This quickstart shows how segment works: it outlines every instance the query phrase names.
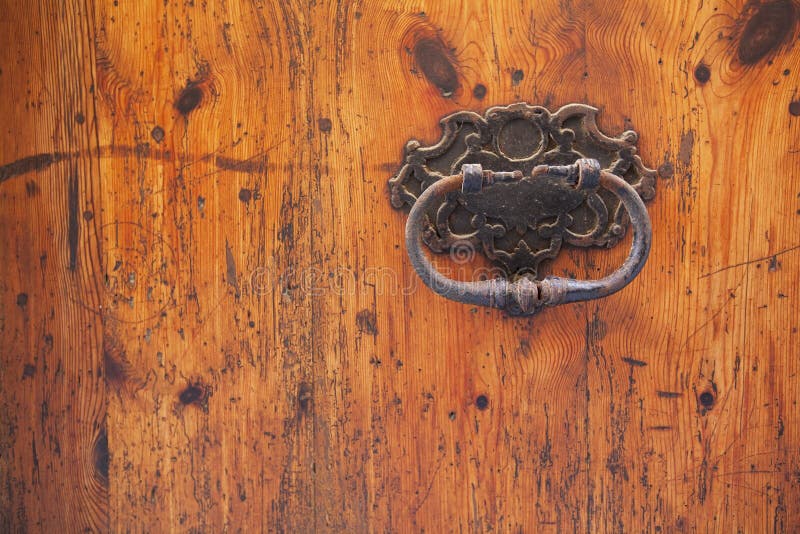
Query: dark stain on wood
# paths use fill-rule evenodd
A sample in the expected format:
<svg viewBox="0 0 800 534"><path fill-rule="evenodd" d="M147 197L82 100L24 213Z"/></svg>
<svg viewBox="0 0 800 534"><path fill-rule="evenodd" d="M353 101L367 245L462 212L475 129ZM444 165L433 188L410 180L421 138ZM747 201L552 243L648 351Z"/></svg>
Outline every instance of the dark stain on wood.
<svg viewBox="0 0 800 534"><path fill-rule="evenodd" d="M616 478L619 474L623 480L628 481L629 479L629 473L624 461L624 456L622 450L618 447L614 447L606 459L606 468L611 473L613 478Z"/></svg>
<svg viewBox="0 0 800 534"><path fill-rule="evenodd" d="M710 79L711 73L709 67L703 63L697 65L694 71L694 76L698 83L703 84L707 83Z"/></svg>
<svg viewBox="0 0 800 534"><path fill-rule="evenodd" d="M666 161L660 165L657 170L659 176L663 179L671 179L674 175L674 165L670 161Z"/></svg>
<svg viewBox="0 0 800 534"><path fill-rule="evenodd" d="M193 404L206 410L208 405L208 400L211 395L211 388L199 381L188 384L185 389L181 391L178 397L180 402L184 405L188 405Z"/></svg>
<svg viewBox="0 0 800 534"><path fill-rule="evenodd" d="M248 174L259 173L263 173L266 169L265 162L260 158L250 158L242 160L220 156L216 156L215 161L215 165L220 169L239 172L243 172Z"/></svg>
<svg viewBox="0 0 800 534"><path fill-rule="evenodd" d="M442 96L450 98L460 86L457 71L451 58L443 44L438 40L431 38L423 38L416 43L413 53L416 62L426 79L441 91Z"/></svg>
<svg viewBox="0 0 800 534"><path fill-rule="evenodd" d="M286 248L291 249L294 245L294 240L293 223L289 222L281 227L277 235L278 240L286 246Z"/></svg>
<svg viewBox="0 0 800 534"><path fill-rule="evenodd" d="M332 129L332 122L330 118L323 117L318 120L318 126L320 130L324 133L329 133Z"/></svg>
<svg viewBox="0 0 800 534"><path fill-rule="evenodd" d="M124 348L118 337L111 332L112 328L109 326L103 337L103 375L107 385L113 385L118 390L124 385L129 378L128 364Z"/></svg>
<svg viewBox="0 0 800 534"><path fill-rule="evenodd" d="M17 295L16 302L17 306L23 309L25 308L28 302L28 296L26 293L22 292Z"/></svg>
<svg viewBox="0 0 800 534"><path fill-rule="evenodd" d="M678 392L674 392L658 390L657 389L656 393L658 397L665 398L678 398L682 396L682 394Z"/></svg>
<svg viewBox="0 0 800 534"><path fill-rule="evenodd" d="M487 396L483 394L476 396L475 403L475 405L478 409L483 411L487 409L489 405L489 400Z"/></svg>
<svg viewBox="0 0 800 534"><path fill-rule="evenodd" d="M300 382L298 386L297 399L299 409L302 415L309 413L313 396L313 387L307 382Z"/></svg>
<svg viewBox="0 0 800 534"><path fill-rule="evenodd" d="M250 189L246 188L241 188L238 194L238 197L241 202L247 203L251 200L252 196L252 192Z"/></svg>
<svg viewBox="0 0 800 534"><path fill-rule="evenodd" d="M30 180L26 182L26 192L29 197L32 197L38 194L40 190L39 189L38 185L34 180Z"/></svg>
<svg viewBox="0 0 800 534"><path fill-rule="evenodd" d="M777 255L773 255L769 260L768 267L768 271L771 272L775 272L781 269L782 264L778 259Z"/></svg>
<svg viewBox="0 0 800 534"><path fill-rule="evenodd" d="M789 113L793 116L800 116L800 101L792 101L789 105Z"/></svg>
<svg viewBox="0 0 800 534"><path fill-rule="evenodd" d="M363 309L357 313L356 318L357 326L359 333L366 333L375 337L378 333L376 312L368 309Z"/></svg>
<svg viewBox="0 0 800 534"><path fill-rule="evenodd" d="M35 171L40 171L45 169L53 164L68 158L71 155L63 153L44 153L22 158L6 165L0 166L0 183L13 177Z"/></svg>
<svg viewBox="0 0 800 534"><path fill-rule="evenodd" d="M186 116L199 106L201 103L203 98L203 94L202 90L197 83L190 82L181 92L175 102L175 107L182 115Z"/></svg>
<svg viewBox="0 0 800 534"><path fill-rule="evenodd" d="M27 363L24 365L22 379L29 378L34 376L36 372L36 366L32 364Z"/></svg>
<svg viewBox="0 0 800 534"><path fill-rule="evenodd" d="M681 136L680 144L678 154L678 160L687 167L691 164L692 153L694 144L694 134L693 130L689 130Z"/></svg>
<svg viewBox="0 0 800 534"><path fill-rule="evenodd" d="M487 89L485 85L479 83L474 86L473 91L473 95L476 99L481 100L485 97L487 93Z"/></svg>
<svg viewBox="0 0 800 534"><path fill-rule="evenodd" d="M79 112L77 112L74 117L76 123L80 125L84 124L85 120L85 117L83 113Z"/></svg>
<svg viewBox="0 0 800 534"><path fill-rule="evenodd" d="M107 486L109 481L109 473L110 457L107 432L105 426L102 426L93 446L92 453L92 459L96 474L104 486Z"/></svg>
<svg viewBox="0 0 800 534"><path fill-rule="evenodd" d="M511 76L512 82L512 86L517 86L524 78L524 71L520 69L515 69L517 70L514 70Z"/></svg>
<svg viewBox="0 0 800 534"><path fill-rule="evenodd" d="M755 12L746 23L740 38L738 48L738 57L741 63L748 65L752 65L758 62L770 53L775 51L790 38L797 20L796 8L791 0L779 0L758 5Z"/></svg>
<svg viewBox="0 0 800 534"><path fill-rule="evenodd" d="M68 252L69 262L68 264L70 272L76 270L78 250L79 226L79 197L78 178L76 173L72 173L69 179L68 190L68 211L67 230Z"/></svg>
<svg viewBox="0 0 800 534"><path fill-rule="evenodd" d="M32 478L34 482L38 484L40 481L40 471L38 455L36 447L36 440L34 435L31 440L32 458L33 467L32 472Z"/></svg>
<svg viewBox="0 0 800 534"><path fill-rule="evenodd" d="M103 355L104 359L104 367L106 382L120 384L125 381L126 375L124 368L121 362L116 359L109 350L105 350Z"/></svg>
<svg viewBox="0 0 800 534"><path fill-rule="evenodd" d="M174 158L172 152L165 150L151 150L149 143L143 142L133 146L119 145L114 145L106 147L100 147L99 154L102 157L118 157L125 158L133 156L139 159L151 159L159 161L170 161Z"/></svg>
<svg viewBox="0 0 800 534"><path fill-rule="evenodd" d="M81 153L76 152L72 154L64 153L47 153L26 157L0 167L0 183L11 178L31 172L44 170L54 164L75 157L81 157ZM160 161L172 161L173 153L167 150L152 150L148 143L140 143L134 146L117 145L113 146L101 147L91 153L104 157L127 157L132 156ZM266 165L260 155L241 160L222 156L215 156L215 164L219 169L248 173L262 173L266 171ZM39 193L39 186L33 180L25 184L29 197ZM158 144L163 140L164 132L159 126L151 130L151 135ZM211 156L194 156L199 159L205 159Z"/></svg>

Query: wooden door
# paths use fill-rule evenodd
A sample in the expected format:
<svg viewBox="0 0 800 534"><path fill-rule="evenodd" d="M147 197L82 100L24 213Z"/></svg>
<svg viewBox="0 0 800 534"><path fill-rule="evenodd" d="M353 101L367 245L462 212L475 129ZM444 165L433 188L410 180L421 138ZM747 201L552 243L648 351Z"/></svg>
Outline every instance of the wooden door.
<svg viewBox="0 0 800 534"><path fill-rule="evenodd" d="M800 337L800 112L797 4L789 0L753 2L558 1L514 2L219 0L146 2L72 0L60 2L4 2L2 19L0 169L0 531L366 532L797 532L800 527ZM626 290L600 301L560 306L523 319L444 300L419 283L402 246L405 214L390 207L386 180L398 169L406 140L436 141L442 115L520 101L550 107L578 101L601 108L600 127L613 135L633 126L640 134L639 154L660 173L655 199L647 204L655 228L652 253L644 271ZM560 266L582 278L610 272L626 252L617 250L567 250Z"/></svg>

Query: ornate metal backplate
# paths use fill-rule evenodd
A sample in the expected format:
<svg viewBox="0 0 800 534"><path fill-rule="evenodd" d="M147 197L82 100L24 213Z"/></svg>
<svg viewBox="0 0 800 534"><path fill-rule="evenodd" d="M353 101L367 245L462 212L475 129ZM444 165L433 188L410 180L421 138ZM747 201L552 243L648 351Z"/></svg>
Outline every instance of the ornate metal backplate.
<svg viewBox="0 0 800 534"><path fill-rule="evenodd" d="M498 183L477 193L455 192L428 214L430 225L424 233L424 242L435 252L446 252L466 244L480 248L512 278L523 276L538 278L540 262L557 256L563 243L584 247L612 247L624 236L629 220L618 199L606 191L580 192L561 180L530 175L536 165L568 165L580 158L597 158L603 169L622 177L632 185L644 201L654 197L656 171L646 168L636 153L637 132L629 130L614 138L601 133L596 124L597 108L581 104L569 104L552 113L543 107L516 103L488 109L484 115L469 111L456 112L441 119L442 137L435 145L425 146L413 139L406 144L404 162L398 173L389 180L392 205L396 208L413 205L420 193L432 183L450 175L459 174L462 164L477 163L493 171L521 171L526 178L512 182Z"/></svg>

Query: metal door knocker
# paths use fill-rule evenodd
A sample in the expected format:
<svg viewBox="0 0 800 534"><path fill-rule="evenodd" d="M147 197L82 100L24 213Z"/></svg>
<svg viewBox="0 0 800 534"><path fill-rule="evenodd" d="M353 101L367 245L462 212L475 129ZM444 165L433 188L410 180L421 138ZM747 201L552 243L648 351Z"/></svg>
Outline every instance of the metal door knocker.
<svg viewBox="0 0 800 534"><path fill-rule="evenodd" d="M406 248L412 264L424 283L438 294L463 303L500 308L513 315L532 315L546 306L605 297L623 288L642 270L651 245L651 223L643 201L654 197L656 172L644 166L636 151L637 133L629 129L616 138L601 134L595 122L598 109L582 104L569 104L552 113L540 106L519 103L490 109L483 115L465 110L441 119L443 134L438 143L427 147L412 139L406 145L403 166L389 181L391 201L395 208L411 207L406 227ZM630 254L619 269L600 280L579 280L549 276L539 277L540 264L557 256L563 244L584 247L614 247L623 237L630 222L634 233ZM466 245L482 250L502 271L503 277L467 282L453 280L438 272L423 250L423 241L432 252L442 253Z"/></svg>

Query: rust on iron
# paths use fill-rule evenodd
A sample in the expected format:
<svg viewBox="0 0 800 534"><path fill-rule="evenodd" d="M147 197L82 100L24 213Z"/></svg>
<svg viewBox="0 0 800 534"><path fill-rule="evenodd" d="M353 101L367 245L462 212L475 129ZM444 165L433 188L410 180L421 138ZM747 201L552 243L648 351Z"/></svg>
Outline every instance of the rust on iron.
<svg viewBox="0 0 800 534"><path fill-rule="evenodd" d="M643 267L649 254L652 237L651 223L642 199L632 186L622 178L600 168L600 163L593 159L580 159L570 166L536 166L529 177L521 177L519 173L504 173L500 176L484 171L476 164L466 164L464 172L436 182L426 189L412 207L406 226L406 248L413 267L425 284L438 294L461 303L499 308L512 315L532 315L545 306L602 298L620 290L636 277ZM423 250L423 236L427 224L426 213L449 193L476 186L467 182L470 176L481 176L487 191L502 184L520 187L540 182L551 188L561 187L575 191L596 191L600 185L617 197L629 216L634 230L633 242L629 256L617 270L607 277L597 280L578 280L554 277L537 280L529 276L520 276L513 280L502 278L470 282L452 280L438 272Z"/></svg>
<svg viewBox="0 0 800 534"><path fill-rule="evenodd" d="M552 112L540 106L519 103L487 109L484 115L470 111L456 112L441 119L442 139L428 147L413 139L406 144L403 166L389 181L391 201L395 208L411 207L407 238L408 252L422 242L433 252L444 253L467 244L481 251L503 271L505 279L476 282L485 286L472 296L464 297L470 302L505 308L513 313L531 314L544 305L603 296L619 289L616 277L610 291L597 287L587 292L587 286L576 286L540 276L540 264L557 256L564 244L582 247L614 247L624 236L630 222L638 225L631 257L621 275L626 284L640 270L649 250L650 224L642 201L654 198L656 171L646 167L636 152L637 133L631 129L614 138L601 132L596 124L597 108L573 103ZM426 268L424 255L412 257L412 263ZM454 290L445 282L444 294Z"/></svg>
<svg viewBox="0 0 800 534"><path fill-rule="evenodd" d="M524 103L489 108L484 115L470 111L456 112L441 119L442 137L435 145L425 146L413 139L406 144L403 166L389 181L391 202L397 209L413 206L421 192L439 180L459 173L464 164L476 164L495 172L517 172L528 176L537 165L569 165L582 158L598 160L603 170L625 178L644 201L654 197L656 171L645 167L636 151L637 133L629 129L616 138L602 134L596 124L597 108L581 104L569 104L554 112ZM480 193L454 191L429 208L423 241L433 252L446 253L455 244L471 243L501 268L510 279L523 275L538 278L540 264L557 256L563 245L612 247L624 237L629 219L618 198L604 190L575 190L556 180L547 179L501 184Z"/></svg>

